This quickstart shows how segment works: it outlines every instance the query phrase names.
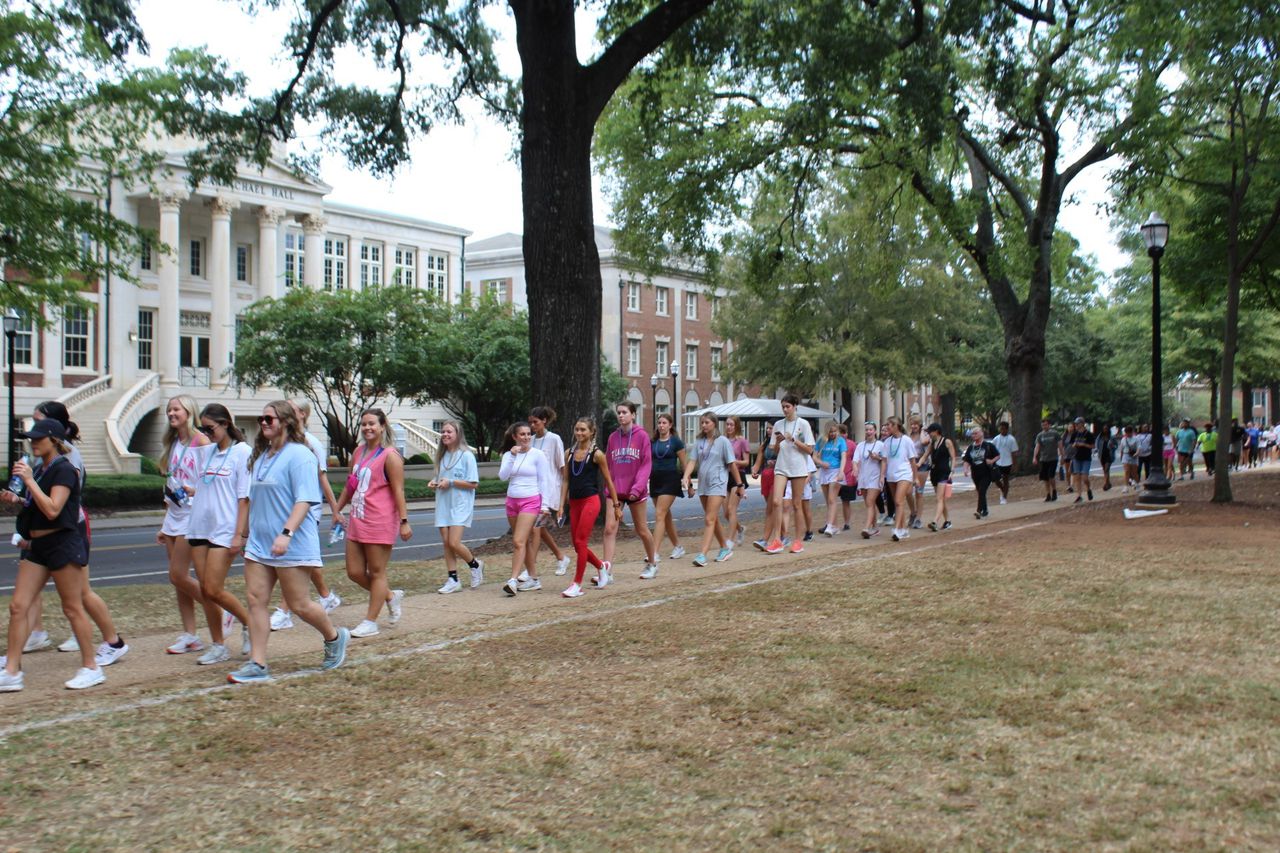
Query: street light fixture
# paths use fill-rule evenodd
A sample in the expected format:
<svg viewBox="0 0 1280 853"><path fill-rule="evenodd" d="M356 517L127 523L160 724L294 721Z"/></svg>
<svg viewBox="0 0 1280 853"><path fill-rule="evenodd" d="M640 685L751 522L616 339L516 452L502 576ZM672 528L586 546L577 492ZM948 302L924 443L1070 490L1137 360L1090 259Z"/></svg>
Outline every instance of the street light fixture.
<svg viewBox="0 0 1280 853"><path fill-rule="evenodd" d="M672 360L669 367L672 380L672 385L671 389L672 395L673 428L677 435L683 435L684 431L681 426L680 415L680 400L678 383L680 366L678 361Z"/></svg>
<svg viewBox="0 0 1280 853"><path fill-rule="evenodd" d="M659 381L659 377L656 372L651 375L650 381L651 385L652 416L653 434L656 435L656 421L657 417L656 404L656 392Z"/></svg>
<svg viewBox="0 0 1280 853"><path fill-rule="evenodd" d="M20 317L15 309L11 307L6 310L3 319L3 329L6 340L6 346L8 366L7 378L8 388L8 413L9 425L7 437L8 445L7 459L10 477L16 460L15 445L15 357L15 340L20 321Z"/></svg>
<svg viewBox="0 0 1280 853"><path fill-rule="evenodd" d="M1153 211L1140 229L1152 264L1153 287L1152 292L1152 412L1151 423L1152 439L1151 458L1154 462L1149 469L1143 492L1138 499L1138 504L1165 507L1176 504L1176 498L1171 490L1171 485L1164 473L1163 457L1164 429L1161 348L1160 260L1169 236L1170 226Z"/></svg>

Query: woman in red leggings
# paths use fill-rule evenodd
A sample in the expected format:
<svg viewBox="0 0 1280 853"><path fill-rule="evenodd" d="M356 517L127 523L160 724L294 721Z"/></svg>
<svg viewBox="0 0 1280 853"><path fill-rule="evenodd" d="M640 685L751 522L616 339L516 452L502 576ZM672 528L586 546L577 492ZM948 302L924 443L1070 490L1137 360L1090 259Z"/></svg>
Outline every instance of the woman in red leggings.
<svg viewBox="0 0 1280 853"><path fill-rule="evenodd" d="M582 584L587 562L598 570L602 565L600 559L589 550L588 541L600 511L599 480L603 475L617 518L621 519L622 509L606 463L606 456L595 444L596 427L590 418L579 418L575 423L573 432L574 447L566 452L565 469L568 476L563 481L560 504L559 519L563 524L563 507L567 498L569 504L572 541L577 557L576 571L573 583L561 593L565 598L574 598L583 595Z"/></svg>

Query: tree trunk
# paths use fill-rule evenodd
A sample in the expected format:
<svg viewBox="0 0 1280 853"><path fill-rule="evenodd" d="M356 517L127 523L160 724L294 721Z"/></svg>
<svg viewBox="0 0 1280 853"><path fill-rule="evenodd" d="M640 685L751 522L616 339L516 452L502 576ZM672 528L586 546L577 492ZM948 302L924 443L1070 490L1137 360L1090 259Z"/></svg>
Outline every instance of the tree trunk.
<svg viewBox="0 0 1280 853"><path fill-rule="evenodd" d="M939 421L942 426L944 438L956 439L956 408L957 404L955 391L948 391L941 394L939 399L941 412Z"/></svg>
<svg viewBox="0 0 1280 853"><path fill-rule="evenodd" d="M1269 406L1268 421L1272 426L1280 422L1280 382L1271 382L1268 387Z"/></svg>
<svg viewBox="0 0 1280 853"><path fill-rule="evenodd" d="M1242 408L1240 421L1243 426L1253 419L1253 387L1250 381L1241 381L1241 387Z"/></svg>
<svg viewBox="0 0 1280 853"><path fill-rule="evenodd" d="M1227 300L1221 369L1218 385L1221 392L1218 402L1217 430L1219 435L1219 451L1215 460L1215 469L1213 502L1231 502L1233 498L1230 481L1230 456L1228 451L1231 437L1232 399L1231 390L1234 386L1234 365L1238 336L1238 326L1240 291L1240 277L1236 269L1236 241L1228 237L1228 267Z"/></svg>
<svg viewBox="0 0 1280 853"><path fill-rule="evenodd" d="M1020 448L1018 469L1022 473L1030 473L1032 469L1030 449L1039 430L1044 396L1044 340L1042 335L1037 346L1025 336L1006 342L1006 358L1011 416L1012 420L1011 428Z"/></svg>
<svg viewBox="0 0 1280 853"><path fill-rule="evenodd" d="M1218 378L1215 376L1210 379L1210 394L1208 418L1213 421L1216 417L1218 393Z"/></svg>
<svg viewBox="0 0 1280 853"><path fill-rule="evenodd" d="M517 40L523 68L523 101L521 155L524 222L523 246L530 327L530 361L533 404L551 406L560 414L555 425L564 438L578 416L599 417L600 346L602 294L600 266L593 221L590 151L595 116L583 109L584 79L576 54L573 3L538 3L516 8Z"/></svg>

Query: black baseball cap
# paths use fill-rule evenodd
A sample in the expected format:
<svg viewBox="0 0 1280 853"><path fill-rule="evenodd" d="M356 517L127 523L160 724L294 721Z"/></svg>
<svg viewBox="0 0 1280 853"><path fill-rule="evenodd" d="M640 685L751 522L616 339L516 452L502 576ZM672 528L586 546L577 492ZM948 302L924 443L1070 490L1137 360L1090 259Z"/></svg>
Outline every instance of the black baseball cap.
<svg viewBox="0 0 1280 853"><path fill-rule="evenodd" d="M33 439L50 437L66 441L66 431L62 424L53 418L44 418L35 422L29 431L16 433L20 438Z"/></svg>

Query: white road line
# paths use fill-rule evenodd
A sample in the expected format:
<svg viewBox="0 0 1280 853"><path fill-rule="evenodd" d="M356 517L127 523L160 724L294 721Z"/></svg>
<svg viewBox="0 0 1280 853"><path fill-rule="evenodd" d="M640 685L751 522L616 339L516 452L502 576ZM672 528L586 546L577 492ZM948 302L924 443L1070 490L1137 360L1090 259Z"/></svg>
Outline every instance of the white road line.
<svg viewBox="0 0 1280 853"><path fill-rule="evenodd" d="M731 592L756 586L817 575L884 558L909 556L956 544L970 543L1029 529L1049 523L1047 519L1000 530L961 538L951 538L928 545L885 553L867 554L838 562L751 580L737 581L711 588L680 593L651 600L558 617L524 625L476 632L456 638L425 644L401 651L369 655L350 662L349 666L360 666L442 651L461 645L524 634L550 627L610 617L614 615ZM241 686L225 683L208 687L186 689L141 700L0 728L0 742L15 735L142 709L166 705L177 701L220 693ZM305 669L274 677L277 682L311 677L326 672L318 669Z"/></svg>

